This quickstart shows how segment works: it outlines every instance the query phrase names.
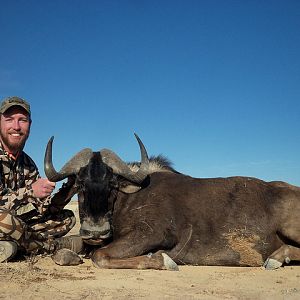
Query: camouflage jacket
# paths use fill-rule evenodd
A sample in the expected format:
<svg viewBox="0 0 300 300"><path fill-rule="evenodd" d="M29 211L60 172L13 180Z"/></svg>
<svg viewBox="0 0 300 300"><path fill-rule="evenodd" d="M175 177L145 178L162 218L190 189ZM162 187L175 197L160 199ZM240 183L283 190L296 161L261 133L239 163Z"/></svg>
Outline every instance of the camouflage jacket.
<svg viewBox="0 0 300 300"><path fill-rule="evenodd" d="M16 160L10 157L8 153L5 151L0 142L0 209L5 209L14 211L19 215L34 210L38 213L43 213L50 201L50 197L42 200L38 198L34 197L33 191L31 186L40 176L37 167L33 161L25 152L21 151Z"/></svg>

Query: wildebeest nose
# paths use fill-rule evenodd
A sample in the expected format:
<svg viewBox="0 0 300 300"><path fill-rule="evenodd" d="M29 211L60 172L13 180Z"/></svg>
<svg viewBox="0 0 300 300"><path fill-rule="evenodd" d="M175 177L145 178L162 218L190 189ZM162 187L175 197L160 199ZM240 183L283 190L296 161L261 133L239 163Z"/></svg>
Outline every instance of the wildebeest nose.
<svg viewBox="0 0 300 300"><path fill-rule="evenodd" d="M91 224L87 222L83 222L81 225L80 231L80 235L84 238L88 239L89 238L102 238L107 236L110 235L111 229L110 223L106 221L102 225L92 224L91 226Z"/></svg>
<svg viewBox="0 0 300 300"><path fill-rule="evenodd" d="M91 231L87 230L81 228L79 233L81 233L79 234L83 237L81 238L89 238L93 237L93 235Z"/></svg>
<svg viewBox="0 0 300 300"><path fill-rule="evenodd" d="M105 236L110 233L110 230L105 230L107 231L97 232L93 232L93 236L96 238L102 238L100 237Z"/></svg>

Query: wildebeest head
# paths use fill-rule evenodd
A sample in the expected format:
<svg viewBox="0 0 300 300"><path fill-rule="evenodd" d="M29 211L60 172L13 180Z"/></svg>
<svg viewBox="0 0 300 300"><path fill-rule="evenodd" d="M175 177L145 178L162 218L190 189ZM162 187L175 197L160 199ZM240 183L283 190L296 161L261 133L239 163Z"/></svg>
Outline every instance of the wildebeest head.
<svg viewBox="0 0 300 300"><path fill-rule="evenodd" d="M64 165L58 173L55 169L52 162L52 150L53 136L49 141L46 150L44 164L45 174L50 181L58 182L66 178L72 179L74 189L78 195L80 220L81 224L80 233L87 243L96 244L112 236L111 219L111 213L113 206L113 192L117 189L121 190L127 193L131 193L139 190L142 183L148 175L149 161L145 147L137 135L135 135L140 147L141 155L141 162L138 170L135 172L113 152L105 148L99 152L94 152L90 149L84 149L78 153ZM120 182L119 177L125 179L128 184L125 186L120 186Z"/></svg>

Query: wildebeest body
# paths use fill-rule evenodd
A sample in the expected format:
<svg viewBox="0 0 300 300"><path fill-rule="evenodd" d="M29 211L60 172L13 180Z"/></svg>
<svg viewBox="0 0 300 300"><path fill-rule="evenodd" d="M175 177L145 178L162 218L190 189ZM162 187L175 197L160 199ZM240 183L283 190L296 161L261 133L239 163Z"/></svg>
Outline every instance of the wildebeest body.
<svg viewBox="0 0 300 300"><path fill-rule="evenodd" d="M50 180L57 181L67 177L73 178L71 190L78 193L81 227L80 232L86 243L99 245L91 258L97 267L111 268L141 268L174 269L174 261L178 264L205 265L260 266L265 262L264 266L269 269L274 269L293 260L300 260L300 188L281 182L265 182L256 178L240 177L197 179L177 172L167 165L160 165L161 160L154 158L149 161L143 145L137 136L141 151L142 160L135 172L130 169L137 167L125 163L108 149L95 153L90 150L83 150L57 173L52 164L52 140L48 145L45 157L45 172Z"/></svg>
<svg viewBox="0 0 300 300"><path fill-rule="evenodd" d="M283 184L281 188L275 183L268 183L254 178L244 177L219 178L211 179L197 179L180 174L162 172L151 174L149 186L134 194L119 193L113 214L114 239L117 240L125 236L133 245L142 244L142 240L146 240L148 251L163 250L179 264L206 265L261 265L268 256L284 243L278 238L277 231L287 238L289 233L284 231L285 219L290 223L294 223L295 228L300 228L300 222L296 216L292 217L299 205L288 208L286 203L295 201L296 196L300 200L300 189L289 190L291 186ZM145 254L145 250L141 247L135 255ZM123 257L130 256L125 251Z"/></svg>

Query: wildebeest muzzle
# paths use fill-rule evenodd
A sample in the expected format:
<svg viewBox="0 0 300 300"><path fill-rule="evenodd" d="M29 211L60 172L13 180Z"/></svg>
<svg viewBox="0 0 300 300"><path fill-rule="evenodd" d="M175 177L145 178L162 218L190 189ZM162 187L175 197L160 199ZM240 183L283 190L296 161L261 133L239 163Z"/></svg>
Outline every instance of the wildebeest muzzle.
<svg viewBox="0 0 300 300"><path fill-rule="evenodd" d="M109 212L102 218L101 218L96 222L90 218L84 218L81 223L80 234L82 237L85 243L95 245L102 243L105 240L109 239L112 235L111 217L111 213Z"/></svg>

